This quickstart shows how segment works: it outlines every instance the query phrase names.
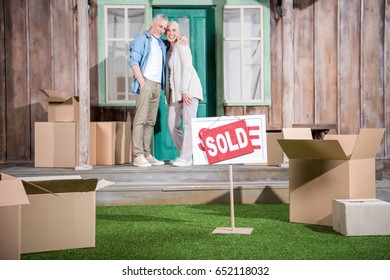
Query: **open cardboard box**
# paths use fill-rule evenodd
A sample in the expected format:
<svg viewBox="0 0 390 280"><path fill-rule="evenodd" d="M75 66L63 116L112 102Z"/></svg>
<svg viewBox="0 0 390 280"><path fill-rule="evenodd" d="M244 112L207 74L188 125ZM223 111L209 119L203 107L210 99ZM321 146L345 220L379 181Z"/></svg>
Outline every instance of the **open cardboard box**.
<svg viewBox="0 0 390 280"><path fill-rule="evenodd" d="M325 225L332 226L332 199L365 199L376 198L375 171L375 158L383 136L385 129L381 128L361 128L359 135L326 135L324 140L290 139L279 139L278 142L289 159L289 192L290 222Z"/></svg>
<svg viewBox="0 0 390 280"><path fill-rule="evenodd" d="M39 177L21 178L30 203L29 205L23 205L21 213L21 253L29 253L67 249L93 247L95 246L95 221L96 205L95 190L110 184L108 181L100 181L98 185L98 179L83 179L79 176L61 176L59 177Z"/></svg>
<svg viewBox="0 0 390 280"><path fill-rule="evenodd" d="M75 122L79 121L79 97L74 96L72 97L65 97L59 94L57 91L44 89L39 90L48 97L45 99L48 103L48 122L61 122L63 121L68 122Z"/></svg>
<svg viewBox="0 0 390 280"><path fill-rule="evenodd" d="M29 201L21 180L13 177L6 174L0 173L0 260L16 260L20 259L21 249L21 205L29 204Z"/></svg>

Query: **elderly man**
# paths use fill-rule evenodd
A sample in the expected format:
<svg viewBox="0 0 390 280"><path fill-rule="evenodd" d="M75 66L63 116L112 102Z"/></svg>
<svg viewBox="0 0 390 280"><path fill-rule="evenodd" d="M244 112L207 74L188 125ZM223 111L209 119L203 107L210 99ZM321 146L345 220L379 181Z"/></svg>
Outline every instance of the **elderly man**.
<svg viewBox="0 0 390 280"><path fill-rule="evenodd" d="M138 36L132 41L129 49L130 53L130 66L134 75L132 86L132 92L137 95L136 100L136 111L133 123L133 157L134 155L133 165L140 167L148 167L152 165L164 165L163 161L158 160L152 155L150 146L159 105L160 91L165 88L165 76L167 43L159 38L165 33L168 21L167 17L162 14L156 14L152 20L149 29L142 34Z"/></svg>

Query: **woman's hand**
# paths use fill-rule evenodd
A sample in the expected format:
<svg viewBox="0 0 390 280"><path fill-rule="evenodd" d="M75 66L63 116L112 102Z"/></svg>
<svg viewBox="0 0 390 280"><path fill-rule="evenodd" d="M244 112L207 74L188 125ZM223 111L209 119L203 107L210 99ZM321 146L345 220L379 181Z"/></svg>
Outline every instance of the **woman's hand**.
<svg viewBox="0 0 390 280"><path fill-rule="evenodd" d="M185 46L186 45L188 44L188 37L186 35L182 35L178 37L178 40L180 44Z"/></svg>
<svg viewBox="0 0 390 280"><path fill-rule="evenodd" d="M189 96L188 92L183 92L182 95L183 104L186 105L190 105L192 102L190 97Z"/></svg>

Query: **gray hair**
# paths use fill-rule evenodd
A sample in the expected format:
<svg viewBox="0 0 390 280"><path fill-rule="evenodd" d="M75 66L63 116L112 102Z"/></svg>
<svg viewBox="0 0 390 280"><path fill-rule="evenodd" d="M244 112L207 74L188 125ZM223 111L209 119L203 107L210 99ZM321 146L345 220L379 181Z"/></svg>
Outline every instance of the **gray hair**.
<svg viewBox="0 0 390 280"><path fill-rule="evenodd" d="M174 25L178 32L180 31L179 25L176 21L172 20L170 21L169 21L167 26L172 25Z"/></svg>
<svg viewBox="0 0 390 280"><path fill-rule="evenodd" d="M162 19L168 22L168 19L166 15L159 13L161 14L157 14L153 17L152 21L154 22L160 19Z"/></svg>

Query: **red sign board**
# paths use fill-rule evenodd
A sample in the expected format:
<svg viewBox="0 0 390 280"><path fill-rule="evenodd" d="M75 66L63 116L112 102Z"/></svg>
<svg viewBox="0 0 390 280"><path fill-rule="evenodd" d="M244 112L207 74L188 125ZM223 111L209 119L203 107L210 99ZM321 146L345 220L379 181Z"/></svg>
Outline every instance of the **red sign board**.
<svg viewBox="0 0 390 280"><path fill-rule="evenodd" d="M210 164L241 156L247 154L252 153L254 149L251 142L248 129L245 120L240 120L238 121L210 129L203 129L199 131L199 136L202 142L209 164Z"/></svg>

